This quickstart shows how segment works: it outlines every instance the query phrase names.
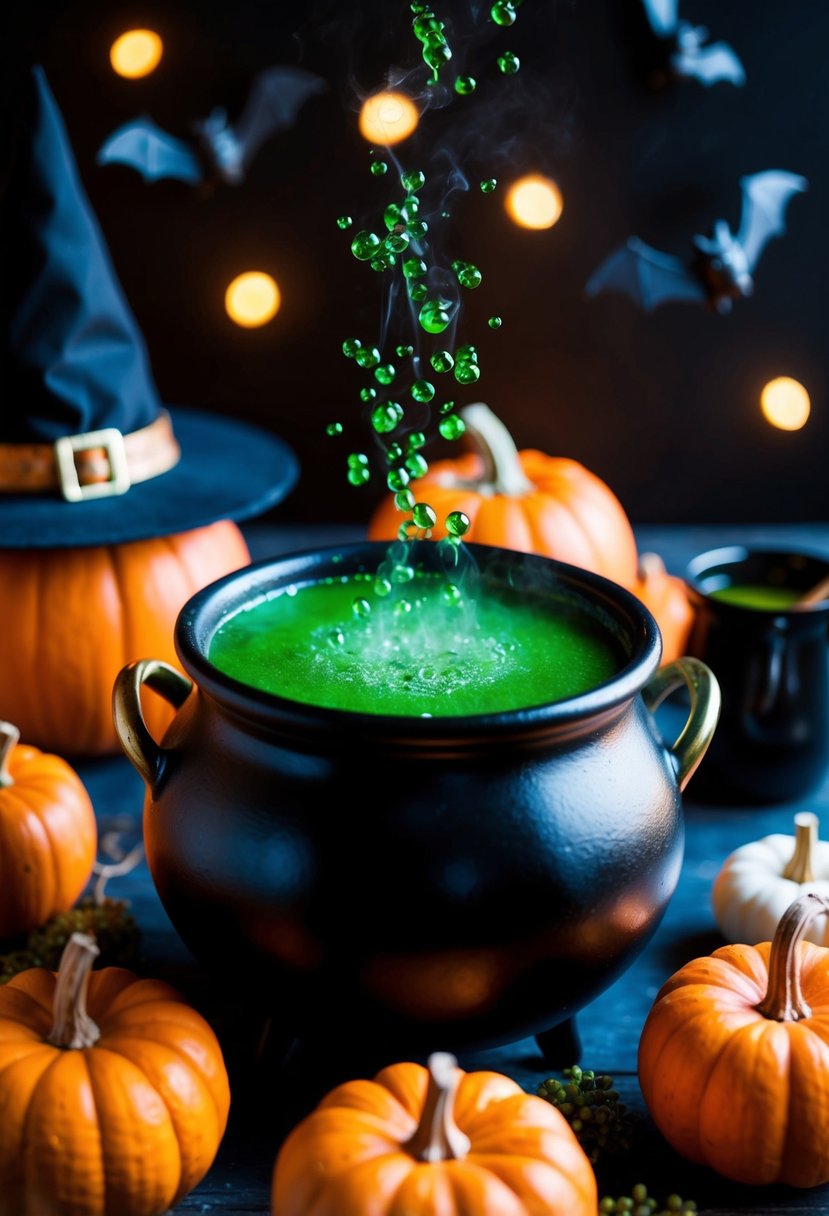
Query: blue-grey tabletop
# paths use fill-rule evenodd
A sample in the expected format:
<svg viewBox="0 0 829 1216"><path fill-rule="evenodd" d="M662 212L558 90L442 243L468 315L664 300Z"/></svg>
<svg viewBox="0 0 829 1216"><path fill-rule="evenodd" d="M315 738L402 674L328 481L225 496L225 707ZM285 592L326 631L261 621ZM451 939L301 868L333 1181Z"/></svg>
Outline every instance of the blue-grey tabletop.
<svg viewBox="0 0 829 1216"><path fill-rule="evenodd" d="M637 1081L637 1048L644 1021L661 983L682 964L723 944L711 910L711 884L728 854L738 846L773 832L792 833L793 812L807 808L829 819L829 782L799 802L759 806L696 804L692 779L684 799L687 844L679 883L657 932L633 966L578 1016L582 1067L611 1074L629 1109L639 1116L632 1149L605 1167L600 1182L603 1193L629 1194L630 1185L642 1181L660 1200L672 1192L696 1200L700 1212L722 1216L728 1213L829 1215L829 1186L803 1191L779 1186L759 1190L729 1182L711 1171L686 1162L668 1147L648 1116ZM112 886L112 893L128 901L140 928L146 972L171 981L188 996L213 1024L222 1042L230 1070L233 1099L229 1127L212 1168L199 1186L176 1207L175 1212L213 1212L231 1216L249 1216L270 1211L270 1183L275 1157L285 1131L317 1095L303 1086L303 1064L278 1068L268 1057L266 1027L250 1023L218 980L205 977L172 928L157 897L145 863ZM829 523L791 525L637 528L638 549L659 552L671 572L682 573L691 556L711 548L738 542L799 549L829 556ZM131 818L138 833L143 801L142 783L124 758L113 757L77 765L102 823L122 815ZM254 560L324 544L362 538L358 528L259 525L245 531ZM460 1058L463 1068L489 1067L509 1075L531 1093L550 1075L561 1076L545 1064L534 1039ZM336 993L332 995L332 1019L336 1018Z"/></svg>

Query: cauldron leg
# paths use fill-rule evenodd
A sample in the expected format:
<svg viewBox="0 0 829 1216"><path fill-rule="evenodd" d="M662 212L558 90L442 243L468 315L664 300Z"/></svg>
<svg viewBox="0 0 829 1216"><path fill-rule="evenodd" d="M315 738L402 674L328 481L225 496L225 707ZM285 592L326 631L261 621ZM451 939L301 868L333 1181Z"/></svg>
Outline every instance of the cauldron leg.
<svg viewBox="0 0 829 1216"><path fill-rule="evenodd" d="M575 1018L571 1018L535 1036L535 1041L548 1067L562 1069L578 1063L581 1058L582 1049Z"/></svg>

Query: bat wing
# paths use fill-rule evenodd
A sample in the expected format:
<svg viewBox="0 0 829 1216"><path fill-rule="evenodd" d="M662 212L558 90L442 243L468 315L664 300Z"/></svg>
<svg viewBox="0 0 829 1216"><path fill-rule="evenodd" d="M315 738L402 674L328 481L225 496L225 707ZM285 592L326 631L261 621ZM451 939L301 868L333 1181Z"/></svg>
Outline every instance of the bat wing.
<svg viewBox="0 0 829 1216"><path fill-rule="evenodd" d="M678 0L642 0L647 20L654 34L660 38L667 38L673 35L676 31L678 23Z"/></svg>
<svg viewBox="0 0 829 1216"><path fill-rule="evenodd" d="M650 312L664 303L679 300L702 302L708 300L707 292L701 280L689 265L677 257L659 252L636 237L631 237L624 245L609 256L592 275L586 286L588 297L610 291L629 295L645 312Z"/></svg>
<svg viewBox="0 0 829 1216"><path fill-rule="evenodd" d="M113 132L105 141L97 153L96 160L97 164L121 163L133 168L140 173L145 181L152 182L165 178L173 178L192 184L200 182L203 176L203 169L196 151L186 143L164 132L149 119L142 117L127 123Z"/></svg>
<svg viewBox="0 0 829 1216"><path fill-rule="evenodd" d="M693 47L679 51L671 57L671 65L677 76L697 78L706 87L723 80L739 87L745 84L746 77L742 63L732 48L726 42L718 42L697 48Z"/></svg>
<svg viewBox="0 0 829 1216"><path fill-rule="evenodd" d="M785 233L785 209L794 194L805 191L808 186L807 180L800 176L783 170L772 170L741 178L740 182L743 204L740 228L736 239L743 249L748 263L749 270L753 270L766 244L771 237Z"/></svg>
<svg viewBox="0 0 829 1216"><path fill-rule="evenodd" d="M242 114L232 130L241 150L243 164L248 164L263 143L274 134L293 125L301 108L311 97L324 91L327 86L321 77L298 67L282 66L268 69L256 75Z"/></svg>

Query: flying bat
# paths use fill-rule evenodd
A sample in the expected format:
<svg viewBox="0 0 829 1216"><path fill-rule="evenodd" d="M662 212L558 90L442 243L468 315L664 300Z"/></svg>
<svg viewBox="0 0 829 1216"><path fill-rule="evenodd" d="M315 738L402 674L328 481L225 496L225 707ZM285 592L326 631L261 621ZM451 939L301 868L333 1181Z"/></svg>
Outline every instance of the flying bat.
<svg viewBox="0 0 829 1216"><path fill-rule="evenodd" d="M665 83L667 79L694 79L707 87L722 80L737 86L742 86L746 79L743 65L732 47L724 42L708 42L709 34L707 29L679 19L678 8L679 0L642 0L646 19L656 44L660 67L654 74L654 83Z"/></svg>
<svg viewBox="0 0 829 1216"><path fill-rule="evenodd" d="M705 303L720 315L730 312L734 300L749 297L754 289L753 271L769 239L786 233L784 217L787 206L794 194L805 191L808 185L805 178L783 170L771 170L741 178L742 212L739 230L735 236L726 221L716 220L710 237L697 235L692 238L692 256L687 259L657 251L635 236L614 252L597 268L586 285L586 295L593 297L604 292L616 292L630 296L647 313L671 301Z"/></svg>
<svg viewBox="0 0 829 1216"><path fill-rule="evenodd" d="M270 137L293 125L301 108L311 97L324 91L326 85L320 77L298 67L280 66L265 70L255 76L241 115L235 123L229 123L226 110L217 107L206 118L193 123L193 138L188 141L169 135L144 115L116 129L105 141L95 158L98 164L121 163L135 169L148 183L169 177L192 185L221 183L235 185L243 181L250 164L261 147Z"/></svg>

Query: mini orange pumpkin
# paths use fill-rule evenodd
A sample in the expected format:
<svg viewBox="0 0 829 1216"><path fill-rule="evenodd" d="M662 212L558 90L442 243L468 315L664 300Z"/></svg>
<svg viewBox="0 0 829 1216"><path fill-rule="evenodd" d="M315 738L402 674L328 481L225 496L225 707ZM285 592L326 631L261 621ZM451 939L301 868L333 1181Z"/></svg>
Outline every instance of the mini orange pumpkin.
<svg viewBox="0 0 829 1216"><path fill-rule="evenodd" d="M430 1057L428 1069L416 1063L398 1063L383 1070L372 1080L356 1080L337 1087L289 1134L276 1160L272 1191L273 1216L374 1216L391 1211L412 1216L523 1216L530 1211L552 1216L597 1216L597 1189L591 1165L564 1117L543 1099L526 1093L511 1079L493 1072L462 1073L451 1054L437 1053Z"/></svg>
<svg viewBox="0 0 829 1216"><path fill-rule="evenodd" d="M654 552L644 552L639 557L636 583L631 589L650 611L659 625L663 643L662 664L670 662L686 654L686 648L694 616L694 611L690 602L682 579L667 572L662 558Z"/></svg>
<svg viewBox="0 0 829 1216"><path fill-rule="evenodd" d="M605 483L575 460L553 457L532 449L518 451L506 427L485 404L474 404L461 411L467 435L477 449L453 459L435 462L415 486L418 497L427 501L437 513L438 522L432 533L436 540L445 536L445 518L452 511L463 511L471 521L465 540L545 555L603 575L631 589L637 578L637 551L633 531L620 502ZM404 516L396 509L392 496L385 497L369 520L368 538L374 540L395 539Z"/></svg>
<svg viewBox="0 0 829 1216"><path fill-rule="evenodd" d="M190 596L212 581L249 563L250 556L240 530L231 521L221 521L197 530L118 546L40 550L0 550L0 605L4 614L0 635L0 715L15 722L28 742L66 756L89 756L120 751L112 720L111 697L115 677L125 664L150 654L177 665L173 642L173 629L179 610ZM154 699L147 707L151 729L159 731L170 721L170 709Z"/></svg>
<svg viewBox="0 0 829 1216"><path fill-rule="evenodd" d="M0 990L0 1216L158 1216L191 1190L209 1170L225 1130L230 1100L227 1075L218 1042L205 1020L166 985L115 967L88 974L98 950L90 937L75 933L67 944L57 974L38 968L22 972Z"/></svg>
<svg viewBox="0 0 829 1216"><path fill-rule="evenodd" d="M82 781L63 759L18 743L20 733L14 725L0 721L0 939L11 937L39 926L55 914L69 910L83 890L91 874L97 848L97 830L93 807Z"/></svg>
<svg viewBox="0 0 829 1216"><path fill-rule="evenodd" d="M726 946L681 968L662 987L646 1020L639 1044L639 1078L645 1101L658 1128L677 1151L735 1181L760 1186L779 1182L798 1187L811 1187L829 1182L829 949L801 940L812 919L829 909L828 898L808 892L795 900L781 918L772 943Z"/></svg>

